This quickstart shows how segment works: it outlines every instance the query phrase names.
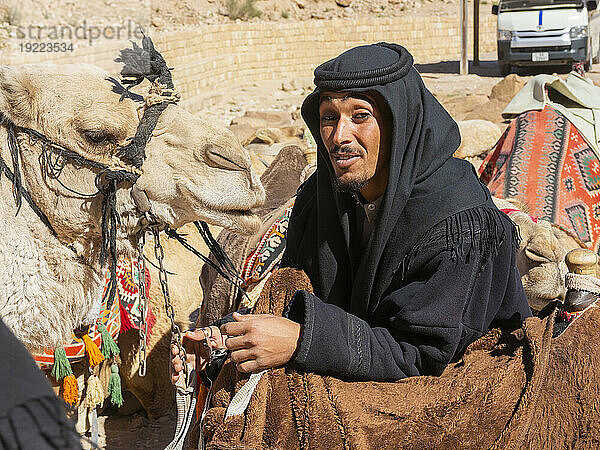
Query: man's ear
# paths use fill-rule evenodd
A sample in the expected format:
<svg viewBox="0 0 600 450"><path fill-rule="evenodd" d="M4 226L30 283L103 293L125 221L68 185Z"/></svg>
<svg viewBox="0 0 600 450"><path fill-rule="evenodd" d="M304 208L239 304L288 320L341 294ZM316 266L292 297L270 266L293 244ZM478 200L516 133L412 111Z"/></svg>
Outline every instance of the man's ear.
<svg viewBox="0 0 600 450"><path fill-rule="evenodd" d="M34 102L33 95L34 89L29 79L23 72L18 69L7 66L0 65L0 112L10 119L14 123L21 126L29 126L34 116Z"/></svg>

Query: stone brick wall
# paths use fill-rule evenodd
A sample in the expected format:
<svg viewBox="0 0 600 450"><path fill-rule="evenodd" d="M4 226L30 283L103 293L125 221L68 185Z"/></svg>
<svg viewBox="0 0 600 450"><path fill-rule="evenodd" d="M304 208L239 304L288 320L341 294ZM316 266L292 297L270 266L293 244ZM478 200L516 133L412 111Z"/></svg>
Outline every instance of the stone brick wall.
<svg viewBox="0 0 600 450"><path fill-rule="evenodd" d="M273 23L235 23L204 26L188 30L154 33L152 37L157 47L163 54L169 65L175 68L174 80L184 99L187 108L194 112L204 97L217 92L224 92L233 85L242 85L261 80L278 79L310 79L315 66L348 48L361 44L385 41L400 43L410 50L418 63L458 60L460 55L460 32L458 16L406 16L401 17L297 21L284 21ZM26 40L18 41L0 53L0 64L10 65L42 61L58 63L86 62L96 64L116 74L120 67L113 61L119 49L130 45L127 40L111 40L95 41L90 47L86 41L74 41L74 51L63 53L22 53L18 45ZM480 22L480 53L495 51L496 28L495 17L482 12ZM472 32L469 45L472 50Z"/></svg>

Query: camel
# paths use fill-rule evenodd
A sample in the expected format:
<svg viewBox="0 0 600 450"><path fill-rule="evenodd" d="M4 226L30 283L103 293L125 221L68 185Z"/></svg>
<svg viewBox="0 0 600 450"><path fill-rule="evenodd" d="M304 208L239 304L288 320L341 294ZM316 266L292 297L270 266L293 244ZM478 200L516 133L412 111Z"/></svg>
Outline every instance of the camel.
<svg viewBox="0 0 600 450"><path fill-rule="evenodd" d="M137 353L139 342L138 334L132 329L119 337L119 346L125 350L122 354L121 373L127 381L127 386L141 402L150 417L162 417L173 410L173 387L167 377L169 360L166 356L169 350L170 330L163 305L157 270L148 264L151 275L150 302L158 318L150 339L148 362L149 373L144 377L138 376L139 360ZM264 221L259 231L250 235L245 235L213 226L214 236L220 235L219 244L226 250L235 249L231 256L239 273L243 261L240 257L255 247L263 232L276 219L273 215L282 203L287 203L299 186L314 170L316 156L313 150L297 140L293 143L275 143L278 152L267 169L260 160L253 164L254 171L259 174L267 196L263 205L254 212ZM240 292L229 282L219 275L216 287L209 286L204 278L217 274L192 254L184 249L176 241L163 239L162 244L165 249L165 261L167 269L175 274L169 276L171 296L178 299L176 313L186 329L195 325L199 308L209 294L208 307L203 309L202 318L210 311L213 317L222 310L225 315L232 306L224 300ZM193 246L207 255L210 252L191 224L182 226L181 231ZM152 245L149 241L146 253L153 262ZM212 306L221 306L220 310L215 313ZM202 285L198 282L199 273ZM251 161L254 154L250 151Z"/></svg>
<svg viewBox="0 0 600 450"><path fill-rule="evenodd" d="M564 300L565 286L565 275L568 271L565 262L565 256L569 251L579 248L587 248L584 244L567 230L544 219L535 219L522 210L526 208L517 201L493 197L493 201L498 208L508 213L509 217L518 227L521 239L517 253L517 264L528 301L530 306L534 312L540 311L549 303L555 300Z"/></svg>
<svg viewBox="0 0 600 450"><path fill-rule="evenodd" d="M32 64L18 67L0 66L0 155L5 164L0 179L0 217L4 226L0 239L0 262L5 269L0 273L0 317L31 352L57 347L70 340L73 330L82 324L93 321L101 300L104 282L103 269L99 261L103 248L102 218L103 214L103 197L96 184L99 167L108 167L107 177L118 170L127 175L115 190L115 254L135 257L135 244L145 216L131 197L132 184L147 197L153 217L161 227L178 228L189 222L200 220L241 233L255 233L261 221L252 211L264 202L264 189L251 167L249 155L229 130L193 116L172 102L164 108L145 147L143 164L137 166L120 151L129 144L145 111L153 105L136 102L136 96L127 94L106 71L89 64L56 65L50 64ZM121 343L125 381L135 394L137 380L127 368L135 365L133 343L125 338ZM160 353L160 348L152 349L164 336L165 322L161 296L154 294L151 307L158 316L155 339L150 342L150 354ZM173 296L173 302L184 301L184 306L174 305L175 312L188 310L189 296ZM190 318L177 314L176 321L186 329ZM149 376L167 377L169 373L149 370ZM20 174L22 189L17 191L15 180ZM165 367L169 354L164 352Z"/></svg>
<svg viewBox="0 0 600 450"><path fill-rule="evenodd" d="M264 235L291 205L298 187L316 170L316 156L315 149L310 146L289 144L283 146L261 177L261 181L265 189L266 197L265 204L257 212L263 220L263 225L256 234L243 236L224 230L219 233L217 240L222 248L229 256L238 272L242 273L245 262L250 254L254 252ZM201 311L195 326L205 326L217 320L240 307L241 296L238 290L209 266L204 265L200 277L204 295ZM256 300L269 275L268 273L258 282L246 283L245 289L249 296L249 306ZM269 268L269 273L273 268L277 267L277 263Z"/></svg>

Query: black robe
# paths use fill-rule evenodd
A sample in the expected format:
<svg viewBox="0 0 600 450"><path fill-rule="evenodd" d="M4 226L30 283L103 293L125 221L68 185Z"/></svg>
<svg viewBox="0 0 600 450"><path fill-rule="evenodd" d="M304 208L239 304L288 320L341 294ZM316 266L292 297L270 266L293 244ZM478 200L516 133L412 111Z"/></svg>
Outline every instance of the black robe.
<svg viewBox="0 0 600 450"><path fill-rule="evenodd" d="M25 348L12 333L4 323L0 320L0 387L0 449L13 450L73 450L82 448L74 426L66 417L63 403L54 393L41 371Z"/></svg>
<svg viewBox="0 0 600 450"><path fill-rule="evenodd" d="M489 192L478 180L470 163L451 157L461 143L457 125L426 88L412 64L412 57L404 48L389 43L354 48L315 70L316 89L303 103L302 114L318 145L318 170L300 189L290 221L282 265L303 269L311 280L315 294L298 291L285 315L303 325L301 342L290 365L304 370L356 380L395 380L408 376L441 373L448 363L459 356L466 346L497 324L518 323L531 314L515 263L516 231L511 221L493 205ZM367 249L360 250L360 230L355 217L355 205L352 196L333 191L333 169L320 136L318 106L320 93L329 89L354 92L375 91L385 102L391 116L392 132L389 180Z"/></svg>

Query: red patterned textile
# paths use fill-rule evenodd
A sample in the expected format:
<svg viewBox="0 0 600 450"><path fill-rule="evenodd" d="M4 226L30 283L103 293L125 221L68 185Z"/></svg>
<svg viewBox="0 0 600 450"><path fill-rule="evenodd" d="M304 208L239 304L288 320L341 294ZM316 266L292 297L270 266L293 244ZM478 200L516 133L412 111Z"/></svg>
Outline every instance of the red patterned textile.
<svg viewBox="0 0 600 450"><path fill-rule="evenodd" d="M132 328L138 329L141 321L141 313L137 283L138 278L137 261L124 258L120 258L117 264L117 293L110 311L106 309L105 302L100 315L95 324L91 325L88 334L93 342L99 347L101 346L101 335L97 328L97 324L103 324L116 341L120 333ZM64 349L71 364L81 360L85 357L85 347L82 339L78 338L73 334L71 342L64 344ZM45 349L44 353L32 355L42 369L50 369L54 362L54 349ZM147 317L148 325L148 338L156 318L149 308ZM110 274L106 269L103 296L109 284ZM148 293L150 286L150 274L146 268L146 290Z"/></svg>
<svg viewBox="0 0 600 450"><path fill-rule="evenodd" d="M522 114L513 121L480 168L480 178L494 196L517 199L527 205L529 214L562 226L573 233L592 250L598 252L600 241L600 161L579 132L561 113L549 106L541 111L530 111Z"/></svg>
<svg viewBox="0 0 600 450"><path fill-rule="evenodd" d="M139 329L141 322L142 315L141 306L138 289L139 273L137 265L137 259L130 259L122 258L118 260L117 269L117 290L121 306L121 332L124 332L132 328ZM155 316L149 308L146 319L148 324L148 335L150 335L153 326L155 322ZM150 285L150 273L146 267L145 279L146 287L146 293L149 293Z"/></svg>
<svg viewBox="0 0 600 450"><path fill-rule="evenodd" d="M263 235L260 240L255 250L247 257L242 270L242 276L245 287L258 282L278 267L285 249L286 239L286 235L290 217L294 202L292 202L275 221Z"/></svg>

